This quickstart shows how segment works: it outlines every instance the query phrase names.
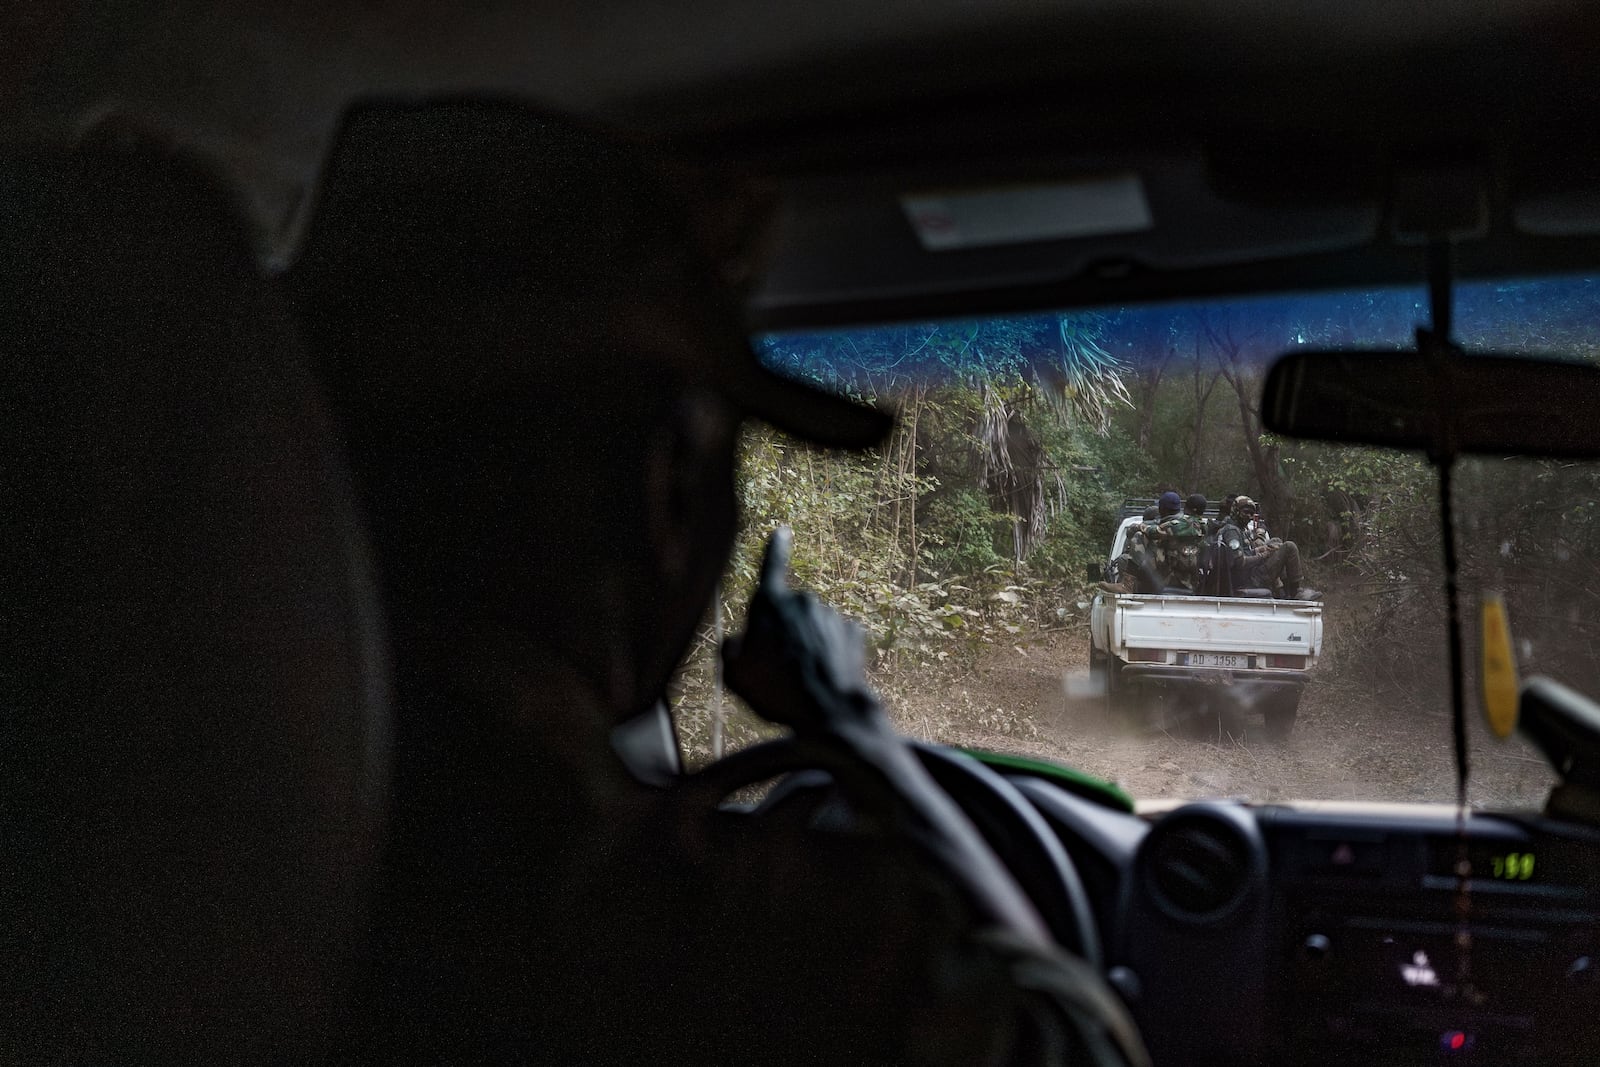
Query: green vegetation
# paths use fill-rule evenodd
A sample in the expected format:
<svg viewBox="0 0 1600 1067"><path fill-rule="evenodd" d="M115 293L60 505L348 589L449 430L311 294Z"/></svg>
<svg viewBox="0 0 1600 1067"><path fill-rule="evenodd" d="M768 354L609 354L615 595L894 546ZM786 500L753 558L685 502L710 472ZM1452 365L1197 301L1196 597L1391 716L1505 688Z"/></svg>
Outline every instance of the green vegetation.
<svg viewBox="0 0 1600 1067"><path fill-rule="evenodd" d="M765 338L764 359L779 371L897 409L899 427L878 451L863 456L808 449L761 425L747 429L740 478L746 521L718 605L723 631L736 629L768 534L779 523L795 528L794 580L863 625L879 683L892 689L899 677L959 671L988 649L1083 626L1090 589L1084 565L1104 560L1122 498L1163 492L1246 493L1260 501L1274 534L1298 541L1317 585L1339 590L1329 603L1329 667L1344 663L1368 680L1389 677L1411 692L1443 691L1442 661L1430 644L1443 618L1435 475L1419 455L1281 441L1262 431L1255 402L1269 358L1295 345L1407 346L1424 311L1421 292L1396 290L888 327ZM1519 612L1566 619L1561 638L1524 651L1525 658L1555 660L1569 644L1598 638L1582 588L1600 588L1600 476L1589 466L1495 462L1467 463L1461 474L1463 588L1505 590L1515 629ZM1539 348L1596 354L1590 326L1600 305L1600 286L1577 282L1475 287L1463 294L1459 316L1464 342L1515 348L1518 323ZM681 676L682 725L691 754L709 755L712 746L703 709L710 700L715 625L710 624ZM759 732L754 720L734 716L727 743L734 746Z"/></svg>

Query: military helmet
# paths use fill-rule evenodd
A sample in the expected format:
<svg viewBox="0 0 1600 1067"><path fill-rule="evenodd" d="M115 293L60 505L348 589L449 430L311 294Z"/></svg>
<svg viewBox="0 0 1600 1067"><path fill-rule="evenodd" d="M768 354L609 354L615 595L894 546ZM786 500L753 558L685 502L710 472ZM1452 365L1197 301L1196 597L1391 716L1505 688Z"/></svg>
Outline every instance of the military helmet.
<svg viewBox="0 0 1600 1067"><path fill-rule="evenodd" d="M1248 519L1254 516L1258 511L1258 506L1255 501L1247 496L1240 495L1234 499L1230 514L1237 518Z"/></svg>

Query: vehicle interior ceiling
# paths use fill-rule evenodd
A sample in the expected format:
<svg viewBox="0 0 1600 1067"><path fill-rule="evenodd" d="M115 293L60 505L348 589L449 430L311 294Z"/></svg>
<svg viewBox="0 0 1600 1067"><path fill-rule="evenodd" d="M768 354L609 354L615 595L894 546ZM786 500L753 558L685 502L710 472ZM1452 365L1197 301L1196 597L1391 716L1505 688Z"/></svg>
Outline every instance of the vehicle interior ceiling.
<svg viewBox="0 0 1600 1067"><path fill-rule="evenodd" d="M821 1049L873 1060L983 1061L997 1053L975 1003L1006 1010L994 974L951 979L935 952L968 925L972 905L905 840L867 849L782 819L689 821L610 757L612 722L552 712L591 704L651 715L624 673L663 682L673 663L650 658L690 634L650 630L623 607L659 594L658 619L709 589L721 560L666 566L647 513L593 487L597 444L647 426L692 455L700 433L732 433L715 399L683 409L585 387L610 375L681 384L694 363L618 364L640 321L680 338L1000 312L1423 280L1428 241L1449 240L1462 278L1590 270L1600 263L1600 27L1582 4L1525 4L1514 22L1485 3L1451 15L1375 2L1296 21L1271 4L1192 3L1159 20L1098 5L1012 5L979 18L965 5L806 5L781 23L718 8L682 15L616 2L576 22L507 7L441 36L425 4L144 13L99 20L79 11L18 22L0 89L11 144L0 192L8 225L6 361L7 451L39 461L5 466L13 546L6 587L24 590L29 636L7 635L18 715L8 719L6 816L38 857L31 908L6 919L7 940L26 947L6 984L43 1007L14 1017L5 1042L31 1059L133 1049L152 1059L308 1058L331 1049L376 1060L517 1057L533 1047L571 1060L814 1059ZM1073 855L1049 891L1067 930L1145 982L1118 985L1159 1062L1235 1062L1268 1048L1279 945L1208 920L1189 929L1148 901L1142 943L1116 904L1145 825L1027 784L1028 822L1004 805L972 814L995 849L1056 863L1037 828ZM903 198L1130 176L1155 222L1084 236L931 252L919 243ZM683 218L672 234L713 261L740 306L700 307L672 250L630 244L652 194ZM512 516L502 503L554 487L590 507ZM530 249L580 250L595 232L617 240L598 264L525 258ZM699 534L716 543L732 524L732 499L713 501ZM1224 813L1249 866L1266 863L1258 832ZM49 1004L82 1002L109 987L111 1004L63 1022ZM773 1004L838 1008L833 1031ZM79 399L53 422L31 408L35 397ZM84 522L139 497L125 527ZM610 824L628 829L598 850L573 840ZM235 966L191 985L182 978L221 954ZM518 466L526 440L549 448L537 470ZM533 291L562 311L530 316L518 302ZM620 576L607 588L574 579L605 564ZM266 992L282 1007L269 1025L249 1010ZM592 1026L627 1003L626 1026ZM99 359L131 341L139 360ZM627 284L647 298L621 314Z"/></svg>

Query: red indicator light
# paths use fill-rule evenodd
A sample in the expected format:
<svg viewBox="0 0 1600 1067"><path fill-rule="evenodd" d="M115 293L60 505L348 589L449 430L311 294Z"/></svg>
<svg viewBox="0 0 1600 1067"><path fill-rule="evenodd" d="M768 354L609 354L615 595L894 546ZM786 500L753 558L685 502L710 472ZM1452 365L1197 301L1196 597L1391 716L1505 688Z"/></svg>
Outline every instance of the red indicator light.
<svg viewBox="0 0 1600 1067"><path fill-rule="evenodd" d="M1449 1035L1449 1048L1453 1050L1458 1050L1464 1046L1465 1042L1465 1036L1461 1031L1456 1031Z"/></svg>
<svg viewBox="0 0 1600 1067"><path fill-rule="evenodd" d="M1440 1045L1441 1051L1452 1052L1461 1052L1470 1051L1474 1044L1472 1037L1469 1033L1459 1030L1445 1031L1440 1036Z"/></svg>

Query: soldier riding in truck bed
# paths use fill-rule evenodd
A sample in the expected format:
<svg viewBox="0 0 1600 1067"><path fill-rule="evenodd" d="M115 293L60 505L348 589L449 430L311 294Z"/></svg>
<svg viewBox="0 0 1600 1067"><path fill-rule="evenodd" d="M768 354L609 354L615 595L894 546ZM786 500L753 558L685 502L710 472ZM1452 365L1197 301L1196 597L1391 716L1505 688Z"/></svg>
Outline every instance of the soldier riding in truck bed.
<svg viewBox="0 0 1600 1067"><path fill-rule="evenodd" d="M1221 508L1211 509L1205 496L1196 492L1185 499L1170 490L1144 511L1144 521L1128 528L1123 552L1115 562L1115 579L1098 583L1104 592L1182 595L1270 597L1293 600L1319 600L1321 593L1304 587L1303 569L1296 543L1269 536L1255 501L1247 496L1227 494ZM1124 513L1139 502L1129 500Z"/></svg>

